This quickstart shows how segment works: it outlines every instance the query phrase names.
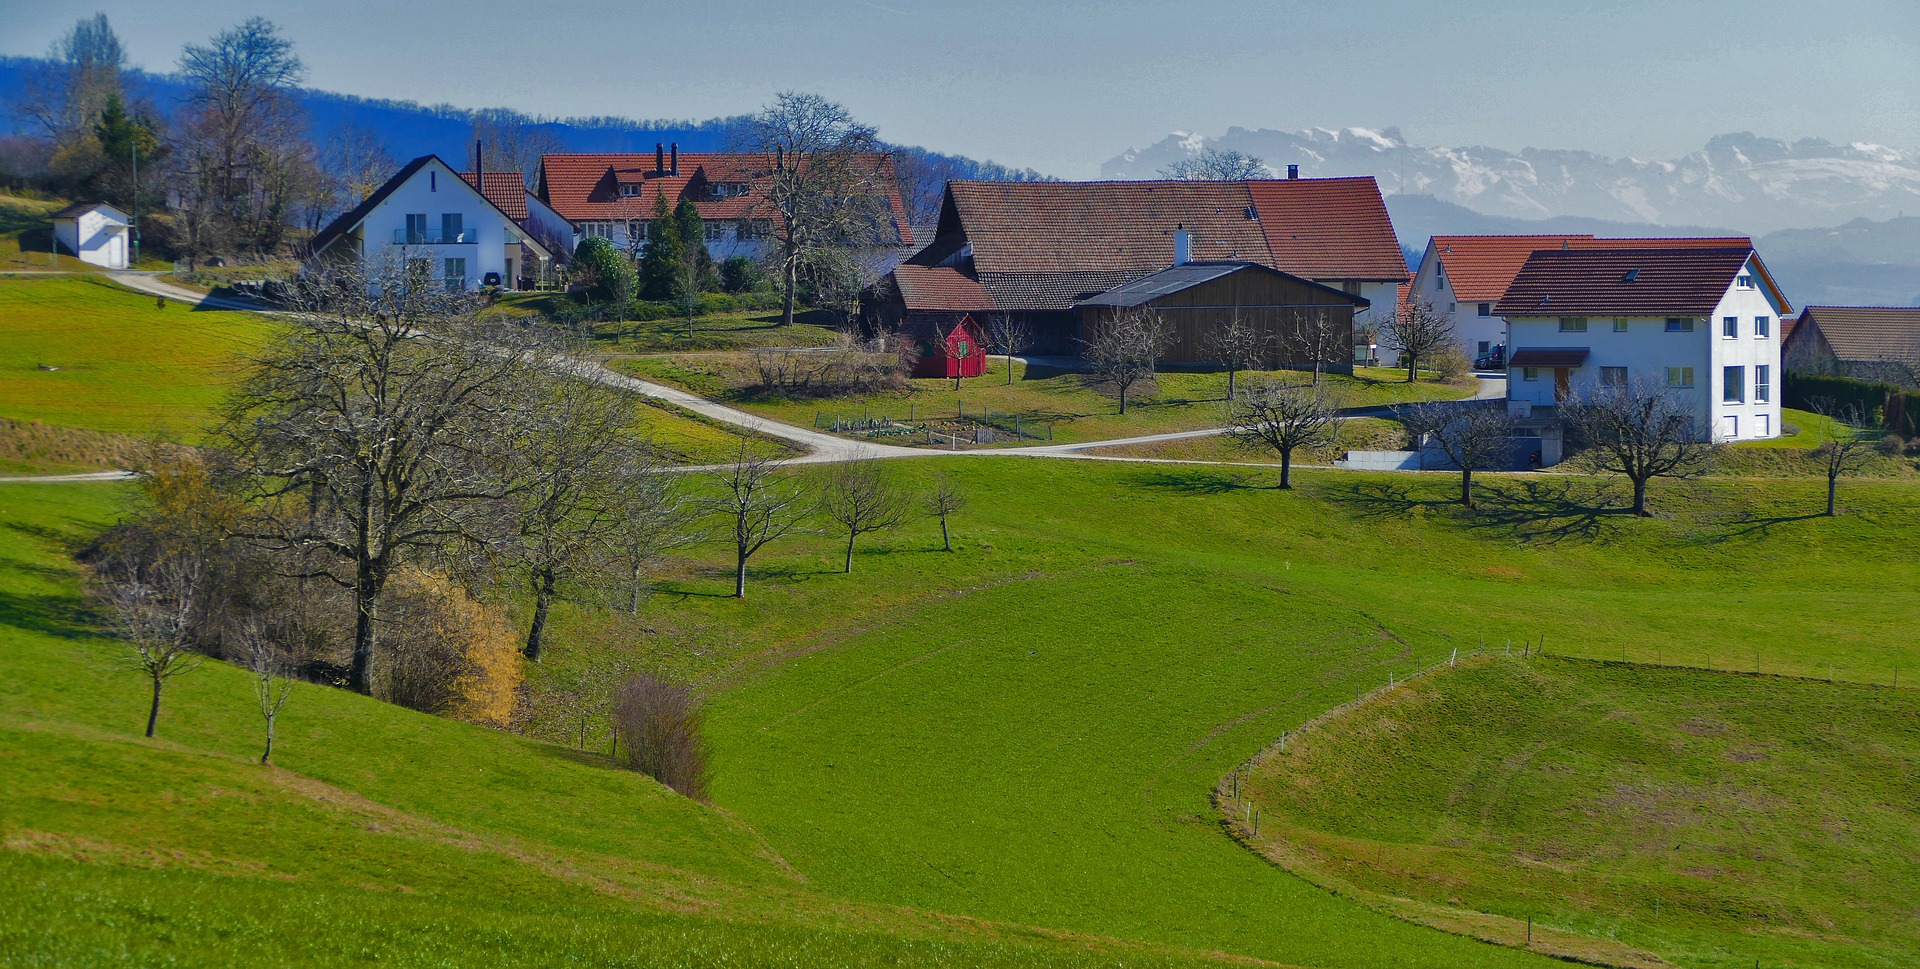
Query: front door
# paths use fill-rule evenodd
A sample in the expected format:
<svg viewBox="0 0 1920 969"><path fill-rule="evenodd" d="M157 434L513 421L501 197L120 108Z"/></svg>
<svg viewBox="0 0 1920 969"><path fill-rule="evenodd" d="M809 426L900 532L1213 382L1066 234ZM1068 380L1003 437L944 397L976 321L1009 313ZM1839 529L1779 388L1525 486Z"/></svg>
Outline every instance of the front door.
<svg viewBox="0 0 1920 969"><path fill-rule="evenodd" d="M1559 367L1554 369L1554 393L1556 403L1565 401L1570 395L1570 368Z"/></svg>

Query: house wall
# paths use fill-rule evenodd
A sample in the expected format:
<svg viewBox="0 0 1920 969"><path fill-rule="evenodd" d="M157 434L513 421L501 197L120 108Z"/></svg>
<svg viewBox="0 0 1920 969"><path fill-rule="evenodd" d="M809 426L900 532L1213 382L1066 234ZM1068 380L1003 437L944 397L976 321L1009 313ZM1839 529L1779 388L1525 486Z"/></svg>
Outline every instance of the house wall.
<svg viewBox="0 0 1920 969"><path fill-rule="evenodd" d="M1322 313L1328 314L1336 336L1318 349L1320 369L1350 374L1352 367L1351 340L1344 335L1352 333L1356 307L1337 294L1251 268L1153 300L1144 307L1158 313L1172 328L1172 341L1161 360L1171 363L1214 363L1220 358L1210 345L1211 338L1237 316L1251 324L1268 340L1271 349L1261 369L1313 369L1315 349L1302 333L1307 323ZM1125 311L1104 307L1088 307L1082 311L1078 340L1091 341L1102 326Z"/></svg>
<svg viewBox="0 0 1920 969"><path fill-rule="evenodd" d="M127 224L98 210L83 212L74 218L55 221L55 238L59 246L86 263L112 269L124 269L129 267L129 229Z"/></svg>
<svg viewBox="0 0 1920 969"><path fill-rule="evenodd" d="M1585 363L1568 374L1573 393L1597 389L1602 367L1627 367L1628 379L1665 383L1667 367L1694 367L1693 388L1675 390L1696 416L1702 431L1724 440L1771 438L1780 435L1783 370L1781 366L1778 308L1763 289L1741 290L1731 284L1710 319L1697 321L1693 332L1667 332L1664 317L1628 317L1626 332L1615 332L1613 316L1589 316L1587 332L1561 332L1559 317L1510 317L1513 351L1536 348L1586 348L1591 351ZM1534 380L1526 380L1524 368L1509 368L1508 399L1547 408L1556 405L1553 369L1537 368ZM1745 385L1744 403L1722 403L1723 367L1742 366ZM1757 401L1756 367L1769 366L1769 400ZM1739 318L1739 336L1729 340L1721 336L1721 319L1727 315ZM1754 318L1766 315L1770 324L1765 338L1754 337ZM1752 263L1743 273L1753 273Z"/></svg>
<svg viewBox="0 0 1920 969"><path fill-rule="evenodd" d="M370 211L359 227L363 256L370 269L386 258L431 260L431 278L440 283L446 276L446 259L465 260L464 289L478 291L487 273L499 273L506 287L515 283L507 268L510 232L517 253L518 228L445 165L435 162L427 164ZM407 214L425 214L430 242L415 244L406 243ZM443 214L459 214L465 231L461 241L440 241Z"/></svg>
<svg viewBox="0 0 1920 969"><path fill-rule="evenodd" d="M1497 315L1479 316L1480 302L1459 302L1437 253L1430 244L1412 281L1410 298L1422 298L1432 304L1435 310L1452 321L1456 343L1469 360L1476 360L1497 346L1510 346L1508 320Z"/></svg>
<svg viewBox="0 0 1920 969"><path fill-rule="evenodd" d="M706 247L711 258L717 262L737 256L742 256L758 261L769 251L768 239L761 237L742 237L735 222L729 220L709 223ZM572 236L575 245L588 235L602 235L623 251L631 253L636 263L646 252L646 241L631 238L627 222L622 221L608 222L584 222ZM716 239L712 228L715 224L721 227Z"/></svg>

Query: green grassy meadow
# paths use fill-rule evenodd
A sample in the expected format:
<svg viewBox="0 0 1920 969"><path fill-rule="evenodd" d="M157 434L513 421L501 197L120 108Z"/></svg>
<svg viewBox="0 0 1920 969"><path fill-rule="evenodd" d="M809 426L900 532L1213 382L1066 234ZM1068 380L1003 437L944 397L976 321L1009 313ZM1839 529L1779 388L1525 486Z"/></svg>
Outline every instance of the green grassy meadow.
<svg viewBox="0 0 1920 969"><path fill-rule="evenodd" d="M1226 374L1176 371L1161 372L1130 389L1128 414L1119 415L1116 396L1107 388L1091 386L1084 375L990 357L983 377L966 379L957 392L950 378L910 378L904 390L814 398L769 397L753 388L752 363L740 354L662 355L615 358L610 364L637 377L666 383L787 423L810 427L819 419L884 417L922 422L966 415L1022 416L1028 426L1051 427L1053 443L1069 443L1197 429L1222 424ZM1420 400L1449 399L1471 395L1477 385L1470 380L1454 385L1432 382L1406 384L1404 371L1361 368L1354 376L1324 375L1345 407L1367 407ZM1242 376L1299 379L1301 373L1277 372ZM1007 366L1013 366L1013 381L1007 381ZM906 437L890 443L912 443Z"/></svg>
<svg viewBox="0 0 1920 969"><path fill-rule="evenodd" d="M1531 918L1535 945L1561 954L1622 964L1744 967L1752 964L1880 967L1909 964L1920 943L1911 903L1920 890L1920 773L1920 691L1541 657L1510 659L1496 655L1423 677L1329 718L1260 759L1227 809L1251 845L1319 884L1413 918L1521 945ZM1263 816L1258 837L1246 820L1250 807Z"/></svg>
<svg viewBox="0 0 1920 969"><path fill-rule="evenodd" d="M62 200L26 198L0 192L0 272L58 272L101 273L107 271L66 254L55 254L49 251L52 239L52 215L69 204ZM138 268L159 270L170 268L170 263L154 258L144 251Z"/></svg>

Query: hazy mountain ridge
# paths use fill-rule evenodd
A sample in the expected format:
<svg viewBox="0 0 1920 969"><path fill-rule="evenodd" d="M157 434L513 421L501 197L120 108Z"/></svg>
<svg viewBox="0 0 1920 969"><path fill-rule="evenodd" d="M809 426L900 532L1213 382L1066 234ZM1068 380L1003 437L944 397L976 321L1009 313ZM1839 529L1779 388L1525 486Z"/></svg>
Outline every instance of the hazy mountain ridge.
<svg viewBox="0 0 1920 969"><path fill-rule="evenodd" d="M1780 140L1744 133L1717 135L1700 151L1667 162L1610 157L1587 151L1530 148L1515 152L1489 147L1416 146L1408 143L1397 128L1315 128L1293 131L1233 127L1217 139L1178 131L1145 149L1128 151L1102 165L1105 178L1149 178L1172 163L1210 149L1230 149L1261 157L1277 176L1293 163L1307 176L1373 175L1386 195L1428 195L1484 215L1530 220L1573 217L1665 225L1722 225L1758 235L1780 229L1831 226L1857 218L1881 219L1920 211L1920 153L1866 143L1839 145L1820 139Z"/></svg>

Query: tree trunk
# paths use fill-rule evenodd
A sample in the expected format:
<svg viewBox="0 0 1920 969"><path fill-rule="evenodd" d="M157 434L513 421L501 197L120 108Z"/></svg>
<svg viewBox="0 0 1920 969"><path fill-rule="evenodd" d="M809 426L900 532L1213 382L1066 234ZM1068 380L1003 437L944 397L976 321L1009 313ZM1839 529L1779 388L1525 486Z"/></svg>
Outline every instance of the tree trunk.
<svg viewBox="0 0 1920 969"><path fill-rule="evenodd" d="M748 555L742 552L737 554L736 581L736 586L734 597L740 599L745 599Z"/></svg>
<svg viewBox="0 0 1920 969"><path fill-rule="evenodd" d="M1281 450L1281 479L1279 488L1285 490L1291 489L1290 474L1291 448Z"/></svg>
<svg viewBox="0 0 1920 969"><path fill-rule="evenodd" d="M953 552L948 525L948 517L944 514L940 516L944 550L949 553Z"/></svg>
<svg viewBox="0 0 1920 969"><path fill-rule="evenodd" d="M555 590L555 580L551 570L541 570L535 574L534 589L536 595L534 615L524 650L525 656L531 661L536 662L540 661L543 644L544 632Z"/></svg>
<svg viewBox="0 0 1920 969"><path fill-rule="evenodd" d="M1013 356L1010 352L1006 357L1007 375L1006 385L1011 387L1013 383L1013 366L1014 360Z"/></svg>
<svg viewBox="0 0 1920 969"><path fill-rule="evenodd" d="M858 533L850 529L849 537L846 549L844 570L842 574L850 574L852 571L855 543Z"/></svg>
<svg viewBox="0 0 1920 969"><path fill-rule="evenodd" d="M266 719L266 742L260 762L261 765L268 765L274 744L276 715L269 715Z"/></svg>
<svg viewBox="0 0 1920 969"><path fill-rule="evenodd" d="M1837 476L1829 473L1828 481L1826 509L1825 513L1827 517L1833 517L1836 513Z"/></svg>
<svg viewBox="0 0 1920 969"><path fill-rule="evenodd" d="M1408 363L1408 383L1417 383L1417 358L1410 354L1407 359Z"/></svg>
<svg viewBox="0 0 1920 969"><path fill-rule="evenodd" d="M1461 483L1461 504L1469 509L1473 508L1471 485L1472 472L1471 468L1463 467Z"/></svg>
<svg viewBox="0 0 1920 969"><path fill-rule="evenodd" d="M1228 371L1227 400L1230 402L1234 400L1236 395L1235 378L1235 368L1229 366Z"/></svg>
<svg viewBox="0 0 1920 969"><path fill-rule="evenodd" d="M1646 506L1647 478L1633 478L1633 485L1634 491L1632 513L1644 517L1651 517Z"/></svg>
<svg viewBox="0 0 1920 969"><path fill-rule="evenodd" d="M1119 413L1124 416L1127 411L1127 385L1123 383L1118 385L1119 393Z"/></svg>
<svg viewBox="0 0 1920 969"><path fill-rule="evenodd" d="M784 327L791 327L794 323L795 298L797 283L797 260L790 255L783 263L783 297L782 318Z"/></svg>
<svg viewBox="0 0 1920 969"><path fill-rule="evenodd" d="M157 722L157 718L160 708L163 679L158 676L152 676L152 696L149 717L144 735L148 738L154 738Z"/></svg>
<svg viewBox="0 0 1920 969"><path fill-rule="evenodd" d="M636 566L630 572L629 600L627 610L630 615L637 615L641 594L641 588L642 570Z"/></svg>
<svg viewBox="0 0 1920 969"><path fill-rule="evenodd" d="M349 683L350 690L371 696L371 664L377 641L377 600L378 590L374 585L372 565L363 565L359 571L354 592L356 607L356 624Z"/></svg>

